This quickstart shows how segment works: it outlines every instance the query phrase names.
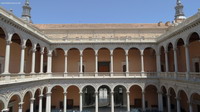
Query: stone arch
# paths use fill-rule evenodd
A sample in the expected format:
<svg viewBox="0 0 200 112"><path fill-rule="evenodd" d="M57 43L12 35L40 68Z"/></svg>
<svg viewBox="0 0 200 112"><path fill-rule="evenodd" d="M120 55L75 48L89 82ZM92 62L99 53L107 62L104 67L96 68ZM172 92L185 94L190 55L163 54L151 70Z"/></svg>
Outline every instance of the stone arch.
<svg viewBox="0 0 200 112"><path fill-rule="evenodd" d="M51 92L53 88L57 87L61 87L63 90L64 92L64 88L63 85L52 85L49 89Z"/></svg>
<svg viewBox="0 0 200 112"><path fill-rule="evenodd" d="M5 36L5 40L8 40L8 32L5 26L4 28L4 25L1 25L0 28L0 30L2 30Z"/></svg>
<svg viewBox="0 0 200 112"><path fill-rule="evenodd" d="M144 72L156 72L157 71L156 60L156 50L154 48L150 47L146 47L143 52L144 60Z"/></svg>
<svg viewBox="0 0 200 112"><path fill-rule="evenodd" d="M78 90L80 93L82 89L77 85L75 85L71 84L73 85L68 85L66 89L66 92L70 87L74 87L79 89Z"/></svg>
<svg viewBox="0 0 200 112"><path fill-rule="evenodd" d="M113 91L114 91L115 88L119 86L123 87L126 91L128 90L126 86L127 85L119 84L114 86L110 89Z"/></svg>
<svg viewBox="0 0 200 112"><path fill-rule="evenodd" d="M110 85L104 84L99 85L97 86L97 90L101 89L100 88L100 87L105 86L106 86L110 89L108 90L112 90L112 87Z"/></svg>
<svg viewBox="0 0 200 112"><path fill-rule="evenodd" d="M34 95L32 91L31 90L27 90L23 92L22 100L23 99L24 100L26 94L29 94L32 99Z"/></svg>
<svg viewBox="0 0 200 112"><path fill-rule="evenodd" d="M187 94L184 89L181 89L180 91L179 89L177 95L179 99L177 100L180 100L180 109L186 111L186 112L189 111L189 107L188 103L190 100Z"/></svg>
<svg viewBox="0 0 200 112"><path fill-rule="evenodd" d="M155 86L156 89L159 90L158 85L154 83L146 83L144 89L144 90L149 86Z"/></svg>
<svg viewBox="0 0 200 112"><path fill-rule="evenodd" d="M67 87L67 95L68 99L72 99L74 103L74 106L79 106L80 104L80 94L82 94L80 87L77 85L70 85L68 86ZM73 110L73 107L72 108Z"/></svg>
<svg viewBox="0 0 200 112"><path fill-rule="evenodd" d="M4 109L7 109L6 102L5 98L1 96L0 97L0 111Z"/></svg>
<svg viewBox="0 0 200 112"><path fill-rule="evenodd" d="M38 91L39 92L39 96L40 94L41 96L42 92L41 88L37 88L33 93L33 97L35 97L35 95Z"/></svg>
<svg viewBox="0 0 200 112"><path fill-rule="evenodd" d="M113 67L113 72L117 72L126 73L126 68L127 70L126 65L126 58L125 54L126 56L126 52L123 48L119 47L116 47L113 51L113 65L116 65L114 66Z"/></svg>
<svg viewBox="0 0 200 112"><path fill-rule="evenodd" d="M97 50L98 54L101 49L105 49L109 51L110 54L111 52L110 48L106 47L101 47Z"/></svg>
<svg viewBox="0 0 200 112"><path fill-rule="evenodd" d="M65 51L61 48L55 48L52 53L53 54L52 57L52 72L55 73L64 73L65 71Z"/></svg>
<svg viewBox="0 0 200 112"><path fill-rule="evenodd" d="M156 106L154 107L158 107L158 92L157 94L158 90L158 87L156 85L150 84L146 86L145 89L145 100L146 100L148 105L146 106L149 108L153 107L151 106L154 105Z"/></svg>
<svg viewBox="0 0 200 112"><path fill-rule="evenodd" d="M95 87L96 86L91 85L87 84L89 85L83 85L85 86L81 87L81 91L85 90L83 89L89 86L93 88L95 91L96 92L97 91Z"/></svg>
<svg viewBox="0 0 200 112"><path fill-rule="evenodd" d="M193 32L191 33L190 33L186 40L186 43L189 44L194 41L199 40L200 40L200 36L199 36L198 32Z"/></svg>
<svg viewBox="0 0 200 112"><path fill-rule="evenodd" d="M141 53L140 49L139 49L136 47L131 47L128 52L129 64L129 72L141 72Z"/></svg>
<svg viewBox="0 0 200 112"><path fill-rule="evenodd" d="M20 102L21 103L23 101L22 97L20 93L12 93L14 94L10 95L9 99L6 105L6 107L10 108L9 107L9 104L12 103L14 103L13 107L14 109L18 110L18 106ZM13 100L17 100L14 102L13 101ZM12 111L11 109L10 111Z"/></svg>
<svg viewBox="0 0 200 112"><path fill-rule="evenodd" d="M144 87L142 85L138 84L132 84L126 89L129 90L132 88L130 87L137 86L140 88L142 89L140 90L144 90Z"/></svg>
<svg viewBox="0 0 200 112"><path fill-rule="evenodd" d="M67 61L68 65L72 65L71 66L67 66L67 68L69 75L68 73L69 76L74 75L69 73L76 73L80 72L80 59L81 51L79 49L75 48L72 48L68 50L67 54L68 56Z"/></svg>
<svg viewBox="0 0 200 112"><path fill-rule="evenodd" d="M82 71L85 72L89 73L90 71L90 73L95 72L95 66L96 68L95 63L95 54L96 54L94 49L90 47L84 49L82 55L83 53L83 62Z"/></svg>

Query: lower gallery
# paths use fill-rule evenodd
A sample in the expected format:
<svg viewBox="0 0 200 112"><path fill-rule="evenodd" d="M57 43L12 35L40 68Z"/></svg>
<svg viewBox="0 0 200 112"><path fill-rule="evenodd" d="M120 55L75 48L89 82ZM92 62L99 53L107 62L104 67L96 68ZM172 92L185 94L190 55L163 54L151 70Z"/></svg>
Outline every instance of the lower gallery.
<svg viewBox="0 0 200 112"><path fill-rule="evenodd" d="M12 13L0 7L0 108L1 112L141 112L200 112L200 41L200 10L193 16L186 19L176 18L174 23L130 24L34 24L17 17Z"/></svg>

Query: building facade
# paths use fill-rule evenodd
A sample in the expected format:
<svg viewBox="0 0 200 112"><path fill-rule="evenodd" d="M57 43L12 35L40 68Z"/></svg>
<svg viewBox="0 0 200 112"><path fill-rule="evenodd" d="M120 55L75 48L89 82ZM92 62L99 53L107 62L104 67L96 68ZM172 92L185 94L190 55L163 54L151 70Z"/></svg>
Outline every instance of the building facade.
<svg viewBox="0 0 200 112"><path fill-rule="evenodd" d="M31 9L27 0L25 4L22 19L16 17L13 13L0 8L0 102L0 110L3 112L47 112L60 111L67 112L71 111L90 112L133 112L139 109L143 111L178 112L200 112L200 52L200 11L190 18L185 19L183 14L181 1L177 0L175 23L135 24L32 24L30 13Z"/></svg>

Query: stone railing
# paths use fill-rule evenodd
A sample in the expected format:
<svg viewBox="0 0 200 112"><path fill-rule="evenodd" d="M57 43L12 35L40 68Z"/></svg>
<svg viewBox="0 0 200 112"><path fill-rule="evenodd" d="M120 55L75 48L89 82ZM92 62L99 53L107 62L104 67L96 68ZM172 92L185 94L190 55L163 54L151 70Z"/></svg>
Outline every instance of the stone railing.
<svg viewBox="0 0 200 112"><path fill-rule="evenodd" d="M115 73L106 72L99 73L91 72L78 73L78 72L76 73L45 73L39 74L41 73L31 74L6 74L8 75L2 74L0 76L0 84L5 84L9 83L22 82L36 80L50 79L57 78L64 78L68 79L79 78L116 78L153 78L157 78L178 80L189 81L193 81L200 82L200 73L189 73L188 79L187 77L187 73L185 72L176 72L178 73L172 72L163 72L159 73L155 72L128 72L130 73L122 72L113 72Z"/></svg>

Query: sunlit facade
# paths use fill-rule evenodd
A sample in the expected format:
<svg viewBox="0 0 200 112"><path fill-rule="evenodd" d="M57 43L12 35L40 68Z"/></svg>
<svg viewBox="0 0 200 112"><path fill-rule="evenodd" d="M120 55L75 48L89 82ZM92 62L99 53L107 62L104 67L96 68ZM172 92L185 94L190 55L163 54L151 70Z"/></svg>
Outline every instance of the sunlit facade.
<svg viewBox="0 0 200 112"><path fill-rule="evenodd" d="M33 24L30 17L30 9L28 0L27 0L23 9L27 12L22 14L22 20L11 13L0 7L0 110L3 112L89 112L138 112L138 110L145 112L200 112L200 52L200 10L193 16L186 19L182 11L182 5L179 0L177 2L176 11L179 10L176 14L174 23L130 24Z"/></svg>

